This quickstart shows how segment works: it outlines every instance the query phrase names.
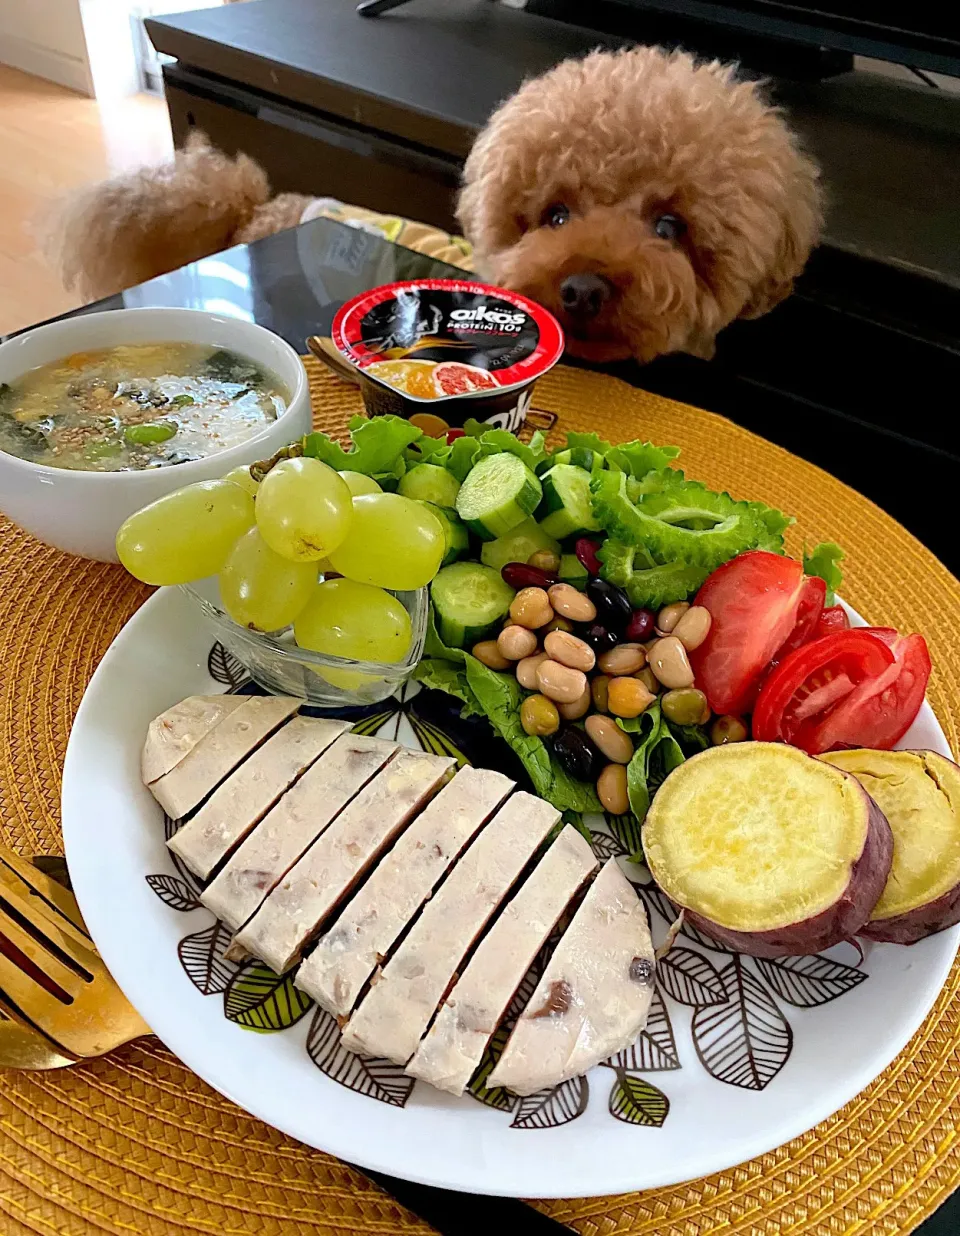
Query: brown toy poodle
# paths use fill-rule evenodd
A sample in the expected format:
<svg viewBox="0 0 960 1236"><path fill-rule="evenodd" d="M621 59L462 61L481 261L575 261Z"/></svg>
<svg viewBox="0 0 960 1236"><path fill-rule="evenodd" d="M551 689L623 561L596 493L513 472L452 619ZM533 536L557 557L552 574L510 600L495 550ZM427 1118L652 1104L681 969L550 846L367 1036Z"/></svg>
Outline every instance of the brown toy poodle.
<svg viewBox="0 0 960 1236"><path fill-rule="evenodd" d="M817 238L821 217L817 169L755 83L736 80L734 68L651 46L566 61L527 83L495 112L468 156L457 214L475 251L476 269L492 282L526 293L555 312L564 325L571 353L604 362L631 356L642 362L678 350L709 358L717 332L736 318L763 315L789 293ZM232 161L195 139L169 168L149 169L89 190L66 211L55 244L65 282L90 297L106 294L238 242L259 238L299 222L311 199L291 193L270 199L265 174L244 155Z"/></svg>

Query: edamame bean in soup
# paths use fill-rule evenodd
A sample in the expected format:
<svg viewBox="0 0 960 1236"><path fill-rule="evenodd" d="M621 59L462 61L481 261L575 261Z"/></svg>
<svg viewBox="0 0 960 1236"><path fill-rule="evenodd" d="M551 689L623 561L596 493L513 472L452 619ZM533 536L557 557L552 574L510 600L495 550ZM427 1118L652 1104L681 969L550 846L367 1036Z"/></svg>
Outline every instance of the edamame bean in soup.
<svg viewBox="0 0 960 1236"><path fill-rule="evenodd" d="M0 450L30 461L61 468L98 471L138 470L173 465L210 456L251 438L286 410L288 395L274 375L234 352L186 343L127 345L75 354L32 370L12 384L0 384Z"/></svg>

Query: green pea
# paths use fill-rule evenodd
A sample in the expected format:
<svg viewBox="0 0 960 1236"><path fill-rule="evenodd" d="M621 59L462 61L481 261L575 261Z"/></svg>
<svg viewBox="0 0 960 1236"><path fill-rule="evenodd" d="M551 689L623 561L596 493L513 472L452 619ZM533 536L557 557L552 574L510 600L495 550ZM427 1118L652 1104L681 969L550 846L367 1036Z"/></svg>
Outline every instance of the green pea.
<svg viewBox="0 0 960 1236"><path fill-rule="evenodd" d="M124 432L125 441L135 445L153 445L169 440L177 433L177 426L168 420L154 423L146 423L127 426Z"/></svg>
<svg viewBox="0 0 960 1236"><path fill-rule="evenodd" d="M120 452L120 444L115 440L94 440L86 444L83 449L83 457L89 461L95 461L118 456Z"/></svg>

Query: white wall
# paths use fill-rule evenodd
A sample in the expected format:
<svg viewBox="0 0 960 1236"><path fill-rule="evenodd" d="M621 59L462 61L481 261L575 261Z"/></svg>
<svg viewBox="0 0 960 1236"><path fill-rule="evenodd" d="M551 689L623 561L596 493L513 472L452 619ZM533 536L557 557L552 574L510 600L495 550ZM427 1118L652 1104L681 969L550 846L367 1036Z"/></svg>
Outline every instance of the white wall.
<svg viewBox="0 0 960 1236"><path fill-rule="evenodd" d="M59 83L89 95L94 93L81 12L80 0L0 0L0 62Z"/></svg>

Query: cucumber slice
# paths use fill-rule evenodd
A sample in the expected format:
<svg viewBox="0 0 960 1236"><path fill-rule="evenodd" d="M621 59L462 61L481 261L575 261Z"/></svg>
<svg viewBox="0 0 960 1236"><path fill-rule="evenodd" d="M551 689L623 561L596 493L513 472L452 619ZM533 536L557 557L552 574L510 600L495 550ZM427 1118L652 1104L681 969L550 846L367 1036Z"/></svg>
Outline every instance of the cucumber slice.
<svg viewBox="0 0 960 1236"><path fill-rule="evenodd" d="M440 566L447 566L466 553L469 547L469 535L466 528L457 516L456 511L450 508L441 507L431 502L425 502L424 505L428 507L437 518L443 528L445 540L445 551Z"/></svg>
<svg viewBox="0 0 960 1236"><path fill-rule="evenodd" d="M558 573L560 582L567 583L581 591L585 590L590 577L589 572L574 554L562 554Z"/></svg>
<svg viewBox="0 0 960 1236"><path fill-rule="evenodd" d="M515 593L503 580L497 570L471 562L457 562L441 569L431 583L430 588L440 638L447 647L470 648L495 630L506 615Z"/></svg>
<svg viewBox="0 0 960 1236"><path fill-rule="evenodd" d="M537 468L537 473L541 476L555 465L572 465L591 472L598 463L602 466L602 459L592 449L585 447L575 447L562 450L542 461Z"/></svg>
<svg viewBox="0 0 960 1236"><path fill-rule="evenodd" d="M404 474L398 485L398 491L402 496L427 502L440 507L450 508L454 506L461 485L452 474L443 467L428 463L422 463L416 465Z"/></svg>
<svg viewBox="0 0 960 1236"><path fill-rule="evenodd" d="M593 513L590 489L590 474L582 469L570 464L556 464L542 476L543 495L542 514L546 516L542 521L542 526L547 533L559 539L581 532L598 531L600 526Z"/></svg>
<svg viewBox="0 0 960 1236"><path fill-rule="evenodd" d="M482 563L498 571L505 565L512 562L526 563L533 553L544 550L560 553L559 542L545 533L531 516L507 534L492 541L485 542L481 547L480 558Z"/></svg>
<svg viewBox="0 0 960 1236"><path fill-rule="evenodd" d="M482 458L469 472L461 487L456 500L456 510L472 531L485 540L491 540L504 535L519 525L536 510L542 496L541 484L533 473L517 456L507 453L499 453Z"/></svg>

